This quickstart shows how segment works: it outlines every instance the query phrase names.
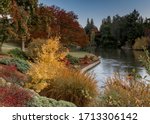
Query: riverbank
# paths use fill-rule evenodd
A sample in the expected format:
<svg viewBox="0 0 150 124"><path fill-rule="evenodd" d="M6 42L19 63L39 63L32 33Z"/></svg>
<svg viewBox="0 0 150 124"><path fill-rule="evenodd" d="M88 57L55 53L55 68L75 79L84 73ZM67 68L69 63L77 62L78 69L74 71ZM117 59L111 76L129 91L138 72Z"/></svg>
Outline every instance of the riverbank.
<svg viewBox="0 0 150 124"><path fill-rule="evenodd" d="M83 73L88 71L100 64L100 57L98 57L98 60L93 63L90 64L81 69L82 74Z"/></svg>

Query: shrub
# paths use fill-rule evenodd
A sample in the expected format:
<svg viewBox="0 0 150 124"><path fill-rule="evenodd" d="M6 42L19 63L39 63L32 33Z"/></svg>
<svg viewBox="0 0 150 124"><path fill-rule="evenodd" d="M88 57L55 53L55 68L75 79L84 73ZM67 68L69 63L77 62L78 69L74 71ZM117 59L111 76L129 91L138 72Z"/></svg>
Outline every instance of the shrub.
<svg viewBox="0 0 150 124"><path fill-rule="evenodd" d="M17 84L23 86L25 82L27 82L28 79L27 76L17 71L17 70L16 66L0 65L0 77L4 78L6 81Z"/></svg>
<svg viewBox="0 0 150 124"><path fill-rule="evenodd" d="M7 107L74 107L76 106L72 103L71 103L64 101L57 101L53 99L51 99L44 97L40 96L36 93L35 92L28 89L25 89L15 84L12 84L7 82L2 78L0 78L0 107L4 106Z"/></svg>
<svg viewBox="0 0 150 124"><path fill-rule="evenodd" d="M116 76L115 77L108 79L106 83L106 87L103 94L100 98L101 98L99 106L112 107L143 107L141 106L149 107L150 105L150 85L138 80L135 80L132 78L131 77L127 79L121 79L120 77Z"/></svg>
<svg viewBox="0 0 150 124"><path fill-rule="evenodd" d="M27 61L17 58L4 58L0 60L0 63L3 64L8 65L12 65L16 66L19 71L23 73L26 73L27 71L30 67Z"/></svg>
<svg viewBox="0 0 150 124"><path fill-rule="evenodd" d="M147 49L150 45L150 39L147 37L140 37L142 38L138 38L135 40L135 44L133 45L133 49L140 50L142 50L145 46Z"/></svg>
<svg viewBox="0 0 150 124"><path fill-rule="evenodd" d="M56 80L50 81L49 86L48 86L40 92L40 95L45 96L49 98L53 98L57 100L63 100L71 102L78 106L90 106L90 105L98 94L98 90L97 83L93 78L94 77L88 76L90 75L85 74L75 71L72 70L72 71L65 69L66 70L61 70L55 79Z"/></svg>
<svg viewBox="0 0 150 124"><path fill-rule="evenodd" d="M74 64L72 65L77 64L79 63L79 59L70 55L67 55L66 57L70 63L70 64Z"/></svg>
<svg viewBox="0 0 150 124"><path fill-rule="evenodd" d="M7 85L7 83L4 85L5 84L1 85L0 86L0 106L11 107L25 107L28 101L32 98L32 94L26 90L18 86L13 84L13 85L9 83Z"/></svg>
<svg viewBox="0 0 150 124"><path fill-rule="evenodd" d="M33 41L29 43L27 49L26 53L29 58L35 61L38 57L38 55L41 51L42 49L42 45L46 43L47 40L43 39L34 39Z"/></svg>
<svg viewBox="0 0 150 124"><path fill-rule="evenodd" d="M12 54L12 58L13 57L21 59L26 60L28 59L26 54L24 54L26 53L21 50L17 48L12 50L11 50L8 52L11 56Z"/></svg>
<svg viewBox="0 0 150 124"><path fill-rule="evenodd" d="M140 60L144 65L148 73L150 74L150 55L148 51L148 50L143 49L145 50L145 56L140 56Z"/></svg>
<svg viewBox="0 0 150 124"><path fill-rule="evenodd" d="M27 106L30 107L74 107L76 106L72 103L64 101L57 101L53 99L44 97L37 95L35 95L29 102L28 100Z"/></svg>
<svg viewBox="0 0 150 124"><path fill-rule="evenodd" d="M61 51L61 46L59 42L59 38L52 38L47 41L47 43L42 46L42 50L39 54L38 58L36 62L31 64L31 67L29 71L28 70L28 75L32 78L31 82L26 85L26 87L33 89L37 92L39 92L44 88L47 86L47 80L55 79L56 75L58 71L63 69L65 68L65 64L60 61L60 60L65 58L66 54L66 53Z"/></svg>

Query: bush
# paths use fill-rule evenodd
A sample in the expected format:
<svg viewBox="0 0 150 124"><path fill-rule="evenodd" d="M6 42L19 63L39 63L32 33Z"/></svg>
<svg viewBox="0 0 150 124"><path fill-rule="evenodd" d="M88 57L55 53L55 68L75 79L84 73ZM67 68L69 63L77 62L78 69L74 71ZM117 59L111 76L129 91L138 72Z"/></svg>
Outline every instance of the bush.
<svg viewBox="0 0 150 124"><path fill-rule="evenodd" d="M36 62L31 64L31 67L29 71L28 70L28 75L32 78L31 82L30 82L25 86L32 89L36 91L36 92L40 92L41 90L47 86L47 80L55 79L57 72L59 72L59 70L61 70L65 68L65 64L59 60L65 59L66 53L61 51L61 46L59 42L59 38L52 38L47 41L47 43L42 46L42 50L39 54L38 58Z"/></svg>
<svg viewBox="0 0 150 124"><path fill-rule="evenodd" d="M7 107L74 107L76 106L72 103L71 103L64 101L57 101L53 99L51 99L44 97L40 96L36 93L33 91L26 89L23 88L15 84L12 84L7 82L2 78L0 78L0 107L4 106Z"/></svg>
<svg viewBox="0 0 150 124"><path fill-rule="evenodd" d="M112 107L145 107L149 107L150 105L150 85L145 83L145 82L140 81L136 80L135 81L132 77L128 77L128 79L120 79L120 77L116 76L115 77L108 79L106 83L106 87L103 94L100 98L99 106Z"/></svg>
<svg viewBox="0 0 150 124"><path fill-rule="evenodd" d="M35 61L38 57L38 55L41 51L42 49L42 45L46 43L47 40L43 39L34 39L33 41L28 44L27 51L26 53L29 58Z"/></svg>
<svg viewBox="0 0 150 124"><path fill-rule="evenodd" d="M17 58L4 58L0 60L0 63L3 64L8 65L12 65L16 66L19 71L23 73L26 73L30 67L27 61Z"/></svg>
<svg viewBox="0 0 150 124"><path fill-rule="evenodd" d="M135 40L135 44L133 45L133 49L139 50L143 50L144 47L147 48L150 46L150 39L147 37L140 37L142 38L138 38Z"/></svg>
<svg viewBox="0 0 150 124"><path fill-rule="evenodd" d="M140 60L144 65L149 75L150 73L150 55L148 51L146 49L145 52L145 56L140 56Z"/></svg>
<svg viewBox="0 0 150 124"><path fill-rule="evenodd" d="M26 60L28 59L26 54L24 54L26 53L21 50L17 48L12 50L11 50L8 52L11 56L12 54L12 58L13 57L21 59Z"/></svg>
<svg viewBox="0 0 150 124"><path fill-rule="evenodd" d="M64 101L57 101L53 99L40 96L38 94L34 96L27 104L28 107L74 107L76 106L72 103Z"/></svg>
<svg viewBox="0 0 150 124"><path fill-rule="evenodd" d="M3 81L3 85L1 81L0 83L0 106L3 107L1 106L10 107L25 107L28 101L30 101L32 99L32 95L31 92L29 92L26 90L16 85L9 83L7 83Z"/></svg>
<svg viewBox="0 0 150 124"><path fill-rule="evenodd" d="M6 81L16 84L23 86L25 82L27 82L28 79L27 76L17 71L17 70L16 66L0 65L0 77L4 78Z"/></svg>
<svg viewBox="0 0 150 124"><path fill-rule="evenodd" d="M78 106L90 106L90 105L98 94L98 90L97 83L93 78L94 77L89 76L89 75L78 72L72 70L72 71L65 69L67 70L61 70L55 79L49 83L50 85L48 86L40 92L40 95L45 96L49 98L53 98L57 100L63 100L71 102Z"/></svg>
<svg viewBox="0 0 150 124"><path fill-rule="evenodd" d="M67 55L66 57L70 63L70 64L74 64L72 65L77 64L79 63L79 59L70 55Z"/></svg>

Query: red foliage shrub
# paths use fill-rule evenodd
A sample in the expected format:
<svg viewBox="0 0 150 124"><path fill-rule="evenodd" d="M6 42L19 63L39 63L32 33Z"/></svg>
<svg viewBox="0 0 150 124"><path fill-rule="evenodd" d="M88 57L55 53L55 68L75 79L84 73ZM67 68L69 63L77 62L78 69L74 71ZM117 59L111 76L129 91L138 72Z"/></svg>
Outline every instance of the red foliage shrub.
<svg viewBox="0 0 150 124"><path fill-rule="evenodd" d="M32 96L31 93L24 89L18 86L14 85L9 85L11 86L0 87L0 106L11 107L25 107L28 101L31 100Z"/></svg>
<svg viewBox="0 0 150 124"><path fill-rule="evenodd" d="M23 74L17 71L17 70L16 66L12 65L7 66L9 65L0 65L0 77L4 78L5 80L12 83L16 83L20 85L24 85L20 83L23 83L27 81L27 76L26 76Z"/></svg>

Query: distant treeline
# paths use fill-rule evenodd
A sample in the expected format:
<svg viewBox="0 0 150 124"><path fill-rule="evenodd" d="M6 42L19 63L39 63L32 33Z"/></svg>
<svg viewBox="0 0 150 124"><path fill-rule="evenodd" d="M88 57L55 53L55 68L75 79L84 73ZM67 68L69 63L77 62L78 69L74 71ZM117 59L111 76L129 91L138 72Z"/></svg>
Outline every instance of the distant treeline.
<svg viewBox="0 0 150 124"><path fill-rule="evenodd" d="M102 23L99 30L98 30L94 24L93 20L92 18L91 23L88 18L87 24L85 28L85 30L89 37L91 37L91 35L94 31L95 34L95 38L94 39L96 43L96 45L102 47L115 48L122 47L133 48L134 44L135 44L136 40L138 40L138 44L144 42L145 46L148 47L149 47L150 27L150 19L148 18L143 18L137 10L134 10L134 11L124 16L122 16L116 15L112 17L108 16L108 17L102 20ZM144 39L146 41L143 41L143 37L145 38L146 36L146 40Z"/></svg>

